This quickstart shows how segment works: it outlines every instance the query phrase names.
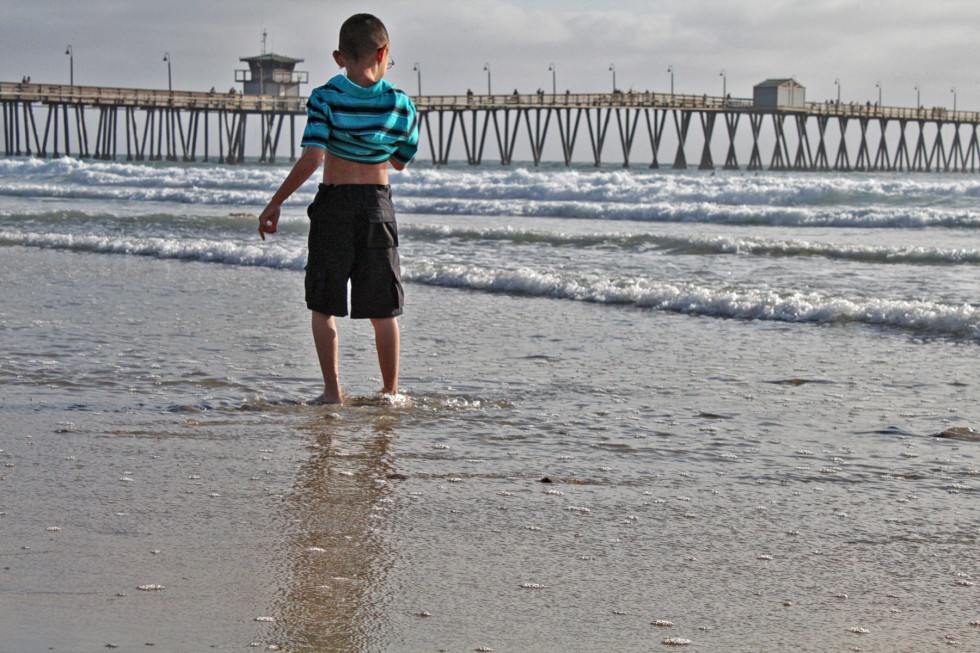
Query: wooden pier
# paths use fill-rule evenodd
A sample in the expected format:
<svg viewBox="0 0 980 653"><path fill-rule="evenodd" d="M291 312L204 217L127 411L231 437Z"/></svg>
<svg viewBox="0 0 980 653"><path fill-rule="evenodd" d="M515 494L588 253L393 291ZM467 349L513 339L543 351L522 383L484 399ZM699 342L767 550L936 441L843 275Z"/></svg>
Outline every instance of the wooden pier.
<svg viewBox="0 0 980 653"><path fill-rule="evenodd" d="M932 108L880 107L867 103L810 102L801 107L762 108L745 99L657 93L539 94L424 96L415 98L420 120L420 153L437 166L460 159L477 166L488 156L506 166L514 162L519 143L535 165L551 159L568 165L579 159L602 165L611 139L615 161L629 167L643 150L650 157L644 165L688 169L688 151L697 149L697 167L757 170L975 172L980 170L979 113ZM285 137L290 160L294 160L305 115L305 98L244 95L237 92L192 92L0 82L4 156L58 157L63 155L97 159L245 162L246 134L258 132L260 162L275 162ZM588 150L576 158L576 147Z"/></svg>

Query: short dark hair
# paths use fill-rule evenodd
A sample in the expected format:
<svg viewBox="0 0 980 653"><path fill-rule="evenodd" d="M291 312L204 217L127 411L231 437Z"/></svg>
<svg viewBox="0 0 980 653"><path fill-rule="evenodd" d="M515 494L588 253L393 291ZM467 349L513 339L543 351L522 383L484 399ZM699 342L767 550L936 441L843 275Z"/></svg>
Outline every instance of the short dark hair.
<svg viewBox="0 0 980 653"><path fill-rule="evenodd" d="M338 49L342 55L355 61L360 61L387 44L389 40L387 31L381 20L370 14L363 13L353 15L344 22L340 30Z"/></svg>

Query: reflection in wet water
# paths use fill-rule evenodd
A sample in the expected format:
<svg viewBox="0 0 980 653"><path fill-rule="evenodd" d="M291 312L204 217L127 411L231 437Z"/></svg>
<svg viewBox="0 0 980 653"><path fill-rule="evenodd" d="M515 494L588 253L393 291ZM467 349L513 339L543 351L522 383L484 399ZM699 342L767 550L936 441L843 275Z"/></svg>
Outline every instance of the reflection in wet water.
<svg viewBox="0 0 980 653"><path fill-rule="evenodd" d="M296 651L346 651L369 650L376 645L385 628L385 583L391 555L379 524L390 501L389 478L396 475L389 453L390 441L396 437L393 415L376 415L360 428L351 429L347 418L352 411L347 408L344 418L333 414L318 419L303 429L311 436L310 456L298 469L292 495L286 496L283 506L284 529L283 556L288 561L278 606L277 637Z"/></svg>

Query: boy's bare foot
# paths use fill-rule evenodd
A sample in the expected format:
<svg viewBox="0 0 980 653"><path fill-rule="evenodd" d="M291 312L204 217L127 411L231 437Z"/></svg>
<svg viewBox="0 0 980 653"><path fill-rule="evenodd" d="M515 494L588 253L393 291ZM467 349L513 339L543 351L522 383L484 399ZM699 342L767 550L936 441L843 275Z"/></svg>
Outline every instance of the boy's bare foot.
<svg viewBox="0 0 980 653"><path fill-rule="evenodd" d="M306 405L312 406L331 405L339 405L343 403L342 397L334 398L328 398L325 394L321 394L318 396L303 403Z"/></svg>

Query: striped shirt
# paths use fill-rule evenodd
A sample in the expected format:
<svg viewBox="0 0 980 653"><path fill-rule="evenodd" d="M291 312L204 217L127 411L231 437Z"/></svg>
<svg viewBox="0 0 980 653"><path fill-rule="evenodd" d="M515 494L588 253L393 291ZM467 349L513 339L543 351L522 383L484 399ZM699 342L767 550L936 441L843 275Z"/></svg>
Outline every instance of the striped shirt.
<svg viewBox="0 0 980 653"><path fill-rule="evenodd" d="M308 119L300 145L321 148L343 159L366 164L382 163L390 159L406 166L416 154L419 139L416 108L409 96L383 79L369 87L361 87L342 75L337 75L322 86L313 90L307 103Z"/></svg>

